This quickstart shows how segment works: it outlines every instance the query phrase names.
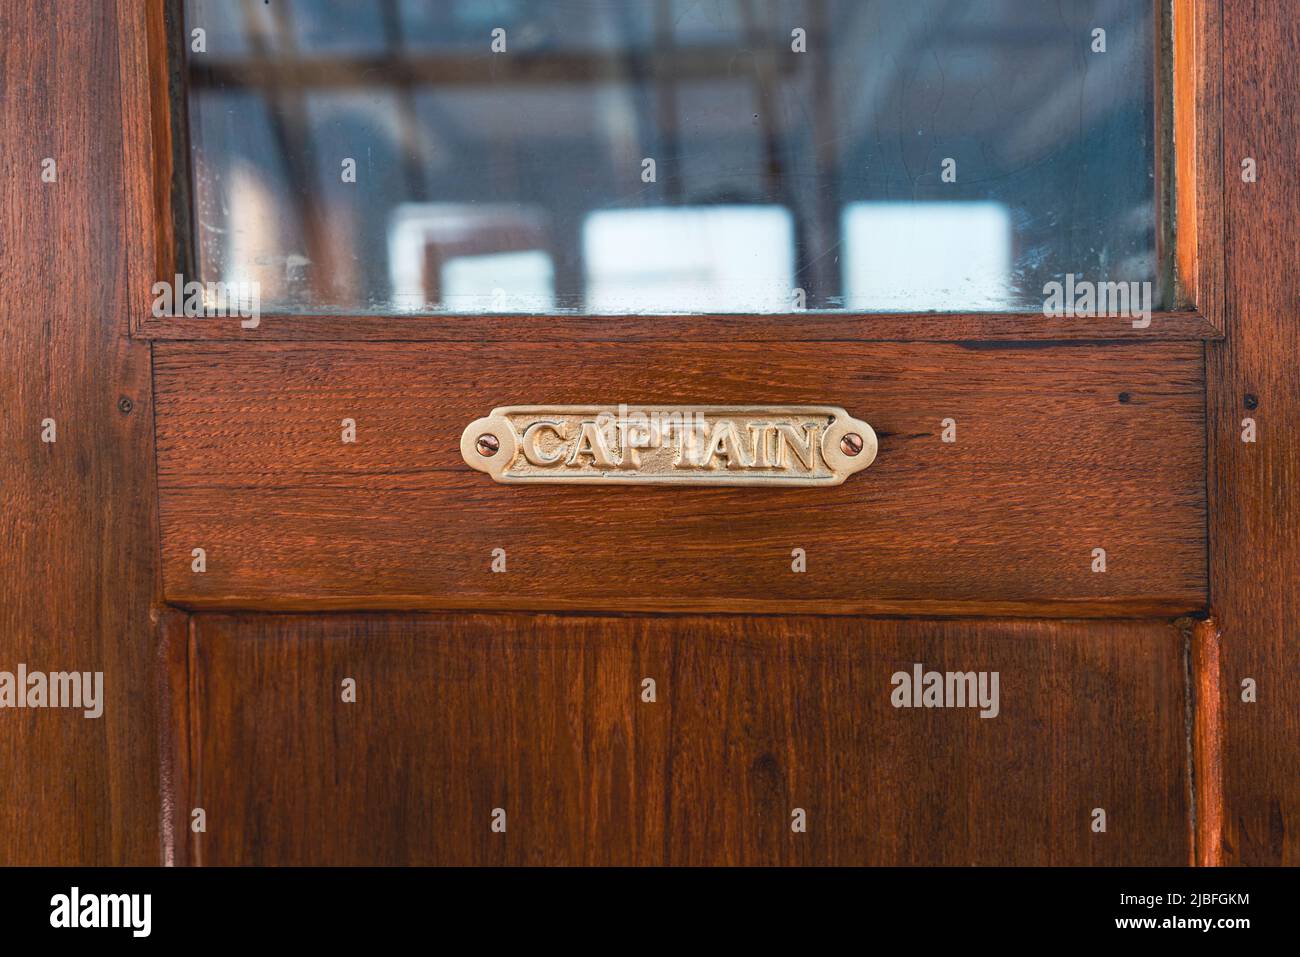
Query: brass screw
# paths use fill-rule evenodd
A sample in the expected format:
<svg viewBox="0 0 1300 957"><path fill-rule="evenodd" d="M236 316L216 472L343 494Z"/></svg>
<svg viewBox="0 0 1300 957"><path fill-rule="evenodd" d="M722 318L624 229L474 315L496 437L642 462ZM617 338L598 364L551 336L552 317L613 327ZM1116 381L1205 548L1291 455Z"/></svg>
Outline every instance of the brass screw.
<svg viewBox="0 0 1300 957"><path fill-rule="evenodd" d="M861 436L855 433L848 433L841 439L840 446L843 453L847 456L853 457L859 454L863 447L863 442Z"/></svg>
<svg viewBox="0 0 1300 957"><path fill-rule="evenodd" d="M489 434L485 434L478 437L476 444L476 449L481 456L488 457L494 455L499 451L500 445L499 439L495 435Z"/></svg>

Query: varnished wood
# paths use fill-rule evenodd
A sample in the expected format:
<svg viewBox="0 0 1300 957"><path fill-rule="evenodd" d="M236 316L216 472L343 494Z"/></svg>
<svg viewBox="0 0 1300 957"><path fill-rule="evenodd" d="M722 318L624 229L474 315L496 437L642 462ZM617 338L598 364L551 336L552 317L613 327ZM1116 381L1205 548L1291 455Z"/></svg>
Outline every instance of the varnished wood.
<svg viewBox="0 0 1300 957"><path fill-rule="evenodd" d="M158 446L166 596L190 607L325 608L587 608L971 614L1176 614L1205 606L1203 357L1197 345L1027 348L928 344L731 346L721 350L661 342L656 348L391 344L219 345L169 343L157 345ZM816 489L502 486L465 466L458 447L463 428L499 404L653 403L664 397L686 404L836 404L872 425L881 439L877 461L840 487ZM489 571L495 548L508 552L507 574ZM357 422L357 443L341 443L342 419ZM1092 572L1093 548L1107 549L1108 571ZM957 443L939 439L946 417L957 420ZM807 573L790 571L794 548L807 552ZM206 573L191 571L193 548L206 549Z"/></svg>
<svg viewBox="0 0 1300 957"><path fill-rule="evenodd" d="M123 181L123 203L126 283L124 293L126 315L132 335L143 335L144 323L151 318L152 286L157 279L170 278L176 269L174 231L172 137L184 133L173 129L168 86L167 39L163 0L115 0L111 5L119 54L116 101L121 115L104 115L104 121L115 120L120 124L121 150L119 172Z"/></svg>
<svg viewBox="0 0 1300 957"><path fill-rule="evenodd" d="M1228 865L1300 865L1300 574L1300 360L1300 258L1297 254L1296 225L1300 220L1300 185L1295 170L1300 124L1300 21L1285 4L1228 3L1224 7L1224 181L1226 186L1228 339L1209 350L1212 609L1221 633L1224 821L1221 854ZM1257 160L1258 182L1242 182L1240 163L1245 156ZM1249 677L1259 685L1257 703L1242 702L1242 682ZM1257 442L1247 444L1241 438L1246 417L1257 422Z"/></svg>
<svg viewBox="0 0 1300 957"><path fill-rule="evenodd" d="M1222 108L1222 21L1221 0L1175 0L1173 7L1173 67L1175 198L1175 258L1178 300L1193 304L1219 334L1224 330L1223 240L1224 232L1223 191Z"/></svg>
<svg viewBox="0 0 1300 957"><path fill-rule="evenodd" d="M145 122L121 84L144 63L143 46L132 46L113 3L13 4L5 5L0 73L0 291L0 484L4 502L0 517L0 669L103 671L105 709L98 720L64 709L0 711L0 864L91 865L157 863L159 849L157 707L151 605L159 595L148 344L127 338L129 265L143 248L134 241L152 202L135 202L144 171L123 167L126 127ZM42 443L42 419L56 420L57 442ZM41 181L44 158L57 162L57 183Z"/></svg>
<svg viewBox="0 0 1300 957"><path fill-rule="evenodd" d="M188 863L189 842L185 835L189 827L192 802L188 789L190 779L190 691L192 684L190 669L190 615L180 609L165 607L159 616L157 624L158 644L157 674L160 708L160 801L161 863L165 866L181 866Z"/></svg>
<svg viewBox="0 0 1300 957"><path fill-rule="evenodd" d="M694 339L707 342L749 342L1016 341L1203 340L1219 338L1222 331L1196 312L1158 312L1147 329L1135 329L1129 317L1048 317L1031 313L840 314L623 316L437 315L423 316L265 315L256 329L242 329L239 318L141 318L137 334L150 339L216 341L382 341L399 340L449 342L655 342Z"/></svg>
<svg viewBox="0 0 1300 957"><path fill-rule="evenodd" d="M1201 866L1219 866L1222 862L1222 838L1224 813L1223 788L1222 691L1221 683L1220 636L1217 624L1211 618L1196 623L1190 634L1191 646L1190 666L1192 679L1193 716L1191 761L1194 787L1194 864Z"/></svg>
<svg viewBox="0 0 1300 957"><path fill-rule="evenodd" d="M207 832L191 837L206 864L1182 864L1189 856L1181 630L1162 622L996 623L716 617L618 618L531 616L198 616L194 620L194 801L207 811ZM891 675L918 662L934 670L1000 672L1000 715L986 720L970 709L896 709L890 704ZM807 811L807 833L791 832L792 809ZM356 680L356 703L341 702L342 680ZM506 810L507 832L491 832L492 811ZM1096 807L1106 809L1106 833L1090 830ZM640 700L646 677L656 679L656 702Z"/></svg>

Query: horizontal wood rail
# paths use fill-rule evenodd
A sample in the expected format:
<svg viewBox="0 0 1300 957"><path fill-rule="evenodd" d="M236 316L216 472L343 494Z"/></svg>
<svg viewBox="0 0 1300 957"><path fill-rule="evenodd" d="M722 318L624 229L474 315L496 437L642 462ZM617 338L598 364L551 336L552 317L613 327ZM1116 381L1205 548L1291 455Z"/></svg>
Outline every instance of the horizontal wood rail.
<svg viewBox="0 0 1300 957"><path fill-rule="evenodd" d="M256 328L243 329L239 317L183 318L148 318L137 324L137 336L163 340L211 340L296 341L300 340L498 342L668 341L686 339L739 342L894 341L1011 341L1210 340L1222 338L1222 331L1198 312L1153 312L1148 328L1135 328L1130 317L1046 317L1035 313L804 314L637 315L262 315Z"/></svg>
<svg viewBox="0 0 1300 957"><path fill-rule="evenodd" d="M191 608L330 609L416 608L681 610L960 615L1170 616L1206 607L1204 361L1201 344L789 343L779 349L740 341L719 349L666 341L649 350L623 343L357 343L159 343L155 349L156 422L166 600ZM870 469L835 488L501 486L465 465L459 444L465 426L500 404L647 403L667 394L678 404L837 404L873 426L881 449ZM492 549L509 552L509 574L491 573ZM807 574L791 574L795 547L808 555ZM344 419L357 423L356 442L340 441ZM1104 575L1091 567L1098 547L1109 556ZM194 548L206 550L206 570L192 570ZM957 430L950 443L939 435L949 417Z"/></svg>

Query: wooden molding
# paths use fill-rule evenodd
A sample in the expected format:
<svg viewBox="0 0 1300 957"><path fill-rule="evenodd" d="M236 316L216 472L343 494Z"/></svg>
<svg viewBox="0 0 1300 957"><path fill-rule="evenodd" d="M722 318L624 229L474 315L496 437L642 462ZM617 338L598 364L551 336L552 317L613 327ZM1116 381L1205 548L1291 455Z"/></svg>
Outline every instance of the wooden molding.
<svg viewBox="0 0 1300 957"><path fill-rule="evenodd" d="M1212 618L1195 622L1191 634L1190 664L1192 680L1190 694L1193 710L1191 749L1191 769L1193 785L1194 847L1194 864L1198 866L1218 866L1222 864L1222 844L1224 812L1222 750L1222 692L1220 680L1219 630Z"/></svg>
<svg viewBox="0 0 1300 957"><path fill-rule="evenodd" d="M126 232L125 299L127 326L132 336L145 337L145 327L151 316L153 282L174 272L174 212L172 204L172 107L168 90L167 32L165 22L165 0L116 0L115 7L118 30L119 77L121 86L122 172L125 189Z"/></svg>
<svg viewBox="0 0 1300 957"><path fill-rule="evenodd" d="M191 736L190 708L192 627L190 614L182 610L165 605L157 617L160 752L160 811L161 863L165 866L184 866L189 862L190 836L189 823L192 798L190 766Z"/></svg>
<svg viewBox="0 0 1300 957"><path fill-rule="evenodd" d="M1222 45L1220 0L1173 0L1173 85L1175 206L1175 301L1191 303L1219 334L1224 331L1224 247L1225 233L1222 135Z"/></svg>
<svg viewBox="0 0 1300 957"><path fill-rule="evenodd" d="M148 339L186 341L419 341L440 342L648 342L690 339L725 342L875 342L1076 341L1085 342L1211 340L1222 337L1221 330L1197 312L1157 312L1147 329L1135 329L1128 317L1049 317L1028 313L861 314L803 313L792 314L635 316L555 315L360 316L338 315L263 315L257 329L241 329L238 318L144 318L136 334Z"/></svg>

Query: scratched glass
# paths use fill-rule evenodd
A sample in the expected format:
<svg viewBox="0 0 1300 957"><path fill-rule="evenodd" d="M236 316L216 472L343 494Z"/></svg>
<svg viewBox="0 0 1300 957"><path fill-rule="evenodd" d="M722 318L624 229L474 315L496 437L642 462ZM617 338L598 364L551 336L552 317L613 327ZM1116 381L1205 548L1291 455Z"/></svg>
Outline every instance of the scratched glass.
<svg viewBox="0 0 1300 957"><path fill-rule="evenodd" d="M183 34L189 195L181 215L187 269L203 281L259 282L263 312L594 314L993 311L1041 311L1051 281L1151 282L1158 306L1163 282L1157 131L1155 3L1130 0L987 0L384 0L185 0Z"/></svg>

